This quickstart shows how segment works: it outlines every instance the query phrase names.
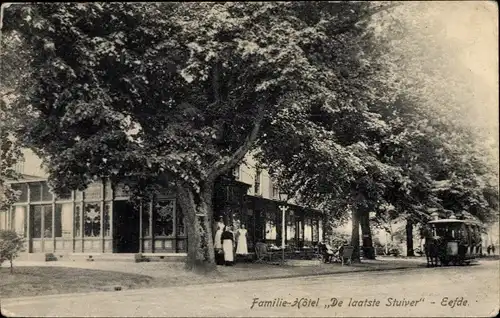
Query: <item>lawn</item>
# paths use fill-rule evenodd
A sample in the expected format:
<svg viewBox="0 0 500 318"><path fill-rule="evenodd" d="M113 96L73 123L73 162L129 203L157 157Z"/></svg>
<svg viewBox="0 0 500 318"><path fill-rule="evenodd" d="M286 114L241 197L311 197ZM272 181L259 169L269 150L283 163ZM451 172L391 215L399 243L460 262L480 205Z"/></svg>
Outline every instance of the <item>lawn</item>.
<svg viewBox="0 0 500 318"><path fill-rule="evenodd" d="M120 286L124 289L139 288L149 286L153 278L145 275L131 274L119 272L60 267L52 267L45 266L41 267L15 267L12 275L9 268L0 268L0 298L30 296L84 292L113 290L115 286Z"/></svg>
<svg viewBox="0 0 500 318"><path fill-rule="evenodd" d="M370 270L391 269L401 267L420 267L409 262L395 261L366 261L361 264L354 264L350 266L342 266L338 264L316 264L312 266L282 266L263 264L240 263L233 267L219 266L213 273L199 274L184 270L184 264L177 262L161 262L141 263L119 262L68 263L51 266L14 266L14 274L10 274L9 268L0 268L0 298L59 294L100 291L112 291L118 285L122 290L133 289L176 286L263 279L343 273Z"/></svg>

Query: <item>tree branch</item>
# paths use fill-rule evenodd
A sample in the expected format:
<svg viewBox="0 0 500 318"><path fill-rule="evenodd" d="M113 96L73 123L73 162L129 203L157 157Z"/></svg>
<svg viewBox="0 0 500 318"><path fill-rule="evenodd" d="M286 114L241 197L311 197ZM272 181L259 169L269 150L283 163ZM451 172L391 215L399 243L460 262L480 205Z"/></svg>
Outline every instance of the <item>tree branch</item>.
<svg viewBox="0 0 500 318"><path fill-rule="evenodd" d="M14 94L15 93L15 89L12 89L5 92L2 92L0 95L0 97L3 97Z"/></svg>
<svg viewBox="0 0 500 318"><path fill-rule="evenodd" d="M211 170L208 175L207 182L213 182L220 175L224 173L235 165L242 160L247 153L258 136L262 122L264 118L264 106L261 104L258 108L257 113L252 130L244 142L233 154L229 159L224 160L224 159L215 164Z"/></svg>

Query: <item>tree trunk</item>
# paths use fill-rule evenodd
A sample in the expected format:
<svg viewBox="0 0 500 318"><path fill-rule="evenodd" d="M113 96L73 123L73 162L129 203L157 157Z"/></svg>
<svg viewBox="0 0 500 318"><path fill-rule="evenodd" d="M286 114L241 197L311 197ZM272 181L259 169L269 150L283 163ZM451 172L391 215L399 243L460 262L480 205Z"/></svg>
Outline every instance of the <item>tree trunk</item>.
<svg viewBox="0 0 500 318"><path fill-rule="evenodd" d="M10 274L13 274L13 259L12 258L8 261L10 261Z"/></svg>
<svg viewBox="0 0 500 318"><path fill-rule="evenodd" d="M407 256L416 256L414 255L413 238L413 223L409 220L407 220L406 225L406 234L407 252Z"/></svg>
<svg viewBox="0 0 500 318"><path fill-rule="evenodd" d="M360 247L359 232L360 227L359 220L359 212L357 208L353 208L352 213L352 224L351 243L352 247L353 245L353 250L352 261L357 262L361 261L360 260L360 256L359 245Z"/></svg>
<svg viewBox="0 0 500 318"><path fill-rule="evenodd" d="M362 237L363 254L365 258L370 259L375 259L375 252L373 247L372 236L370 227L369 216L369 212L367 211L362 211L359 216L360 218L360 223L361 227Z"/></svg>
<svg viewBox="0 0 500 318"><path fill-rule="evenodd" d="M199 270L204 271L215 269L215 256L213 244L211 219L212 217L212 209L211 198L213 186L211 186L202 193L198 201L195 200L195 196L190 189L182 186L178 186L179 202L186 218L188 241L188 247L186 265L187 269L195 271ZM210 201L206 201L210 196Z"/></svg>

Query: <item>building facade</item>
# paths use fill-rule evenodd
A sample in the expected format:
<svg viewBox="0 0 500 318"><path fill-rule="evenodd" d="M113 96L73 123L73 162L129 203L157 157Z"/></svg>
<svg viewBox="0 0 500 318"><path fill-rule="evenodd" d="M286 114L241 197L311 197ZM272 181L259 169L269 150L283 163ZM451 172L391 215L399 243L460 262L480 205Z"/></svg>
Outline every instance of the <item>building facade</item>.
<svg viewBox="0 0 500 318"><path fill-rule="evenodd" d="M6 211L0 211L0 229L13 229L26 239L26 253L185 253L187 248L186 226L183 213L177 201L176 193L165 191L146 202L131 202L128 185L122 183L114 184L107 180L90 184L85 191L68 191L65 195L57 196L52 193L47 183L47 175L41 164L41 160L28 150L24 152L24 161L16 167L23 177L9 183L20 194L18 200ZM216 183L213 201L215 221L222 217L225 224L232 224L238 227L244 224L248 229L250 250L257 240L280 246L282 235L282 208L286 209L286 226L284 234L287 245L301 247L317 243L322 236L322 216L319 212L290 203L280 196L279 191L265 170L257 170L250 156L246 162L233 170L233 175L219 178Z"/></svg>

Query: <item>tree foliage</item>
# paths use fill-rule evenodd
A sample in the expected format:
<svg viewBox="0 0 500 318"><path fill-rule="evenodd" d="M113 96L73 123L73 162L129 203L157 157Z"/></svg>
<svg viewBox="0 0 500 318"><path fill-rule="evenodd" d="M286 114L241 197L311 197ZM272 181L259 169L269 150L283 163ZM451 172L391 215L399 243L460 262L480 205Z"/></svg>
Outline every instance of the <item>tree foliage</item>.
<svg viewBox="0 0 500 318"><path fill-rule="evenodd" d="M139 191L159 181L176 187L183 210L187 213L190 242L190 260L214 260L209 222L211 216L211 198L214 180L238 163L252 147L261 147L268 157L270 146L286 155L294 151L303 167L307 165L306 150L325 158L324 168L338 175L338 183L329 187L337 192L360 174L368 174L360 156L371 142L370 131L377 137L384 129L377 115L367 108L374 101L384 102L391 99L389 75L371 52L368 24L372 14L381 9L381 5L359 2L283 2L279 3L186 3L131 4L107 3L19 5L7 12L4 28L19 35L27 52L32 52L29 60L33 73L19 84L23 94L16 97L13 109L18 122L16 133L22 144L31 148L44 159L50 175L50 182L55 190L83 188L92 181L104 177L120 179L134 175ZM340 138L324 127L321 116L330 118L328 125L337 125ZM317 185L326 184L318 175L312 178ZM285 165L290 169L300 166L298 162ZM352 133L351 129L361 129L360 134ZM373 162L373 169L384 169ZM350 141L349 133L358 138ZM272 155L267 162L274 163Z"/></svg>
<svg viewBox="0 0 500 318"><path fill-rule="evenodd" d="M8 260L10 263L10 272L13 273L13 260L18 256L20 252L24 250L24 238L18 235L15 231L9 230L0 230L0 267L3 262Z"/></svg>
<svg viewBox="0 0 500 318"><path fill-rule="evenodd" d="M7 8L4 24L5 33L16 39L16 50L27 64L27 71L13 83L18 92L9 105L15 135L21 144L32 149L45 160L51 184L57 193L67 189L83 189L93 180L134 178L137 196L145 195L161 185L174 188L187 218L190 262L213 261L211 226L213 185L215 180L241 161L249 150L256 150L258 159L290 194L301 203L325 210L330 220L345 220L350 209L366 221L371 210L384 219L403 217L414 222L426 222L430 206L457 211L466 210L483 220L487 220L498 199L497 189L487 179L491 173L474 144L475 136L470 129L453 119L451 110L440 112L444 119L438 119L433 112L435 103L450 104L459 102L449 94L433 101L425 97L434 81L429 82L430 64L416 63L425 56L417 53L417 62L399 59L398 42L393 39L402 31L393 23L377 25L375 17L384 16L391 4L362 2L312 2L228 3L107 3L25 4ZM409 77L403 70L420 70L421 77ZM10 59L16 58L13 48L6 51ZM360 244L353 238L355 249Z"/></svg>

